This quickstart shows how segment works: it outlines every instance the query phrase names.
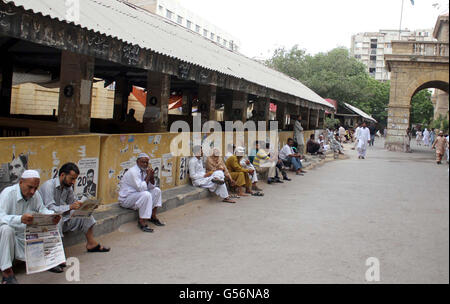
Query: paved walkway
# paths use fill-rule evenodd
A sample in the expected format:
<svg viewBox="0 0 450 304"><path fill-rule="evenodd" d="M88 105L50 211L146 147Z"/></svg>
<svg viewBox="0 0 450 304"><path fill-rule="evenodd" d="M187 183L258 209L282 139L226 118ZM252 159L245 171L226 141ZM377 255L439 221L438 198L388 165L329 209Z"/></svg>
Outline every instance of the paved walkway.
<svg viewBox="0 0 450 304"><path fill-rule="evenodd" d="M156 228L154 234L146 234L139 231L134 223L124 224L118 231L101 237L101 242L113 248L109 254L87 254L81 244L66 249L67 257L77 256L81 263L81 283L365 283L366 259L370 256L380 260L381 283L449 283L449 192L448 165L435 165L433 152L422 149L411 154L384 151L382 140L378 140L375 147L369 149L367 159L358 161L355 151L347 150L350 159L330 162L309 172L303 177L292 176L293 181L278 185L264 185L266 196L241 199L237 205L226 204L208 199L197 201L161 214L161 218L168 223L166 227ZM22 283L66 283L64 274L43 273L29 276L24 275L23 271L17 278Z"/></svg>

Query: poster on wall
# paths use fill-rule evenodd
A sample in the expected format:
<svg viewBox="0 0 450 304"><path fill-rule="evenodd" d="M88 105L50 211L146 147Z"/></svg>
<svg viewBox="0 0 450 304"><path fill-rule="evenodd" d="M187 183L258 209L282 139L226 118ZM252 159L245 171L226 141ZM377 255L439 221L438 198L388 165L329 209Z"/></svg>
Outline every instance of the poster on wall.
<svg viewBox="0 0 450 304"><path fill-rule="evenodd" d="M11 162L7 163L0 164L0 192L5 188L12 185L18 183L23 172L28 169L28 155L23 154L15 155L13 153Z"/></svg>
<svg viewBox="0 0 450 304"><path fill-rule="evenodd" d="M181 157L180 160L179 180L182 181L183 181L187 178L188 164L187 165L188 158L186 157Z"/></svg>
<svg viewBox="0 0 450 304"><path fill-rule="evenodd" d="M155 186L158 187L160 187L161 169L161 158L158 158L154 159L150 159L150 164L152 168L154 171Z"/></svg>
<svg viewBox="0 0 450 304"><path fill-rule="evenodd" d="M84 198L89 198L96 197L97 193L98 175L98 158L82 158L78 163L78 165L80 172L75 185L74 194L76 199L80 200Z"/></svg>
<svg viewBox="0 0 450 304"><path fill-rule="evenodd" d="M173 157L171 153L167 153L169 154L163 154L162 157L163 162L161 172L163 177L172 177L173 165Z"/></svg>

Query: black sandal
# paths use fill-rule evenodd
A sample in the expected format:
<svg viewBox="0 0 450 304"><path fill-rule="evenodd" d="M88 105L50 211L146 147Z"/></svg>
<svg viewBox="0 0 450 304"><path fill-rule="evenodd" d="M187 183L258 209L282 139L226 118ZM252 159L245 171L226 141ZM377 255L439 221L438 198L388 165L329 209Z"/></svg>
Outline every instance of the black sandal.
<svg viewBox="0 0 450 304"><path fill-rule="evenodd" d="M59 266L56 266L48 270L49 272L56 273L60 273L64 272L63 268L62 267L58 265Z"/></svg>
<svg viewBox="0 0 450 304"><path fill-rule="evenodd" d="M139 223L138 222L138 226L143 232L147 232L152 233L153 231L153 229L148 227L148 225L142 225Z"/></svg>
<svg viewBox="0 0 450 304"><path fill-rule="evenodd" d="M250 195L254 196L264 196L264 193L260 192L255 192Z"/></svg>
<svg viewBox="0 0 450 304"><path fill-rule="evenodd" d="M19 284L14 275L7 277L3 277L2 279L2 283L0 284Z"/></svg>
<svg viewBox="0 0 450 304"><path fill-rule="evenodd" d="M106 247L100 248L102 247L99 242L99 244L95 247L90 249L87 249L88 252L109 252L110 250L111 249Z"/></svg>

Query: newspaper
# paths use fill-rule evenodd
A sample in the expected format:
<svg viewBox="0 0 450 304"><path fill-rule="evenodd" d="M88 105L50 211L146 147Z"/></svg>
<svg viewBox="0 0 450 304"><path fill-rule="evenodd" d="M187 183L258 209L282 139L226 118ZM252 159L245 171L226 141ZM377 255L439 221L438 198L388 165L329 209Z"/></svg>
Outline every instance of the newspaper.
<svg viewBox="0 0 450 304"><path fill-rule="evenodd" d="M100 200L88 199L84 201L79 209L74 211L71 216L73 218L83 218L90 217L95 210L100 204Z"/></svg>
<svg viewBox="0 0 450 304"><path fill-rule="evenodd" d="M59 214L33 214L33 222L31 225L27 225L25 232L25 250L26 268L27 274L31 274L45 271L61 264L66 261L62 240L58 229L57 225L53 224L53 219L55 215L61 215Z"/></svg>

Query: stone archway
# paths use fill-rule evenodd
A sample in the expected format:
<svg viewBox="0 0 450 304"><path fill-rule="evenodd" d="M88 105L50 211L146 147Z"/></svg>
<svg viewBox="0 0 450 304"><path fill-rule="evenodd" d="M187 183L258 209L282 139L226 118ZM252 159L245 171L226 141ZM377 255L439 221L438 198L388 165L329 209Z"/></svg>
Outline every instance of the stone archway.
<svg viewBox="0 0 450 304"><path fill-rule="evenodd" d="M391 73L391 84L388 117L388 133L385 144L385 148L391 151L403 151L404 136L410 123L410 114L411 100L414 95L421 90L428 88L436 88L448 93L449 87L448 55L447 62L439 60L430 61L408 60L393 60L389 62Z"/></svg>

